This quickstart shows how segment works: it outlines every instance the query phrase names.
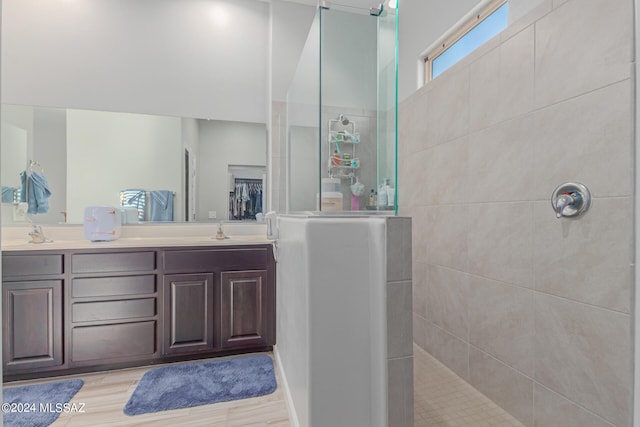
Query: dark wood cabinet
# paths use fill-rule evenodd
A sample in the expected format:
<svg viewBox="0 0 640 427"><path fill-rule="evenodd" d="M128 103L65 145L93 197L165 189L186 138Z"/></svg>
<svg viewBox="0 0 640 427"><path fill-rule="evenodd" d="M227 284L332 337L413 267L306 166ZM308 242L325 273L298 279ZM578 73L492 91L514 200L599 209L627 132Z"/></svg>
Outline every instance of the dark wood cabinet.
<svg viewBox="0 0 640 427"><path fill-rule="evenodd" d="M212 273L206 274L186 274L168 275L164 277L163 289L164 305L164 313L163 354L166 355L205 351L211 351L214 347L214 277Z"/></svg>
<svg viewBox="0 0 640 427"><path fill-rule="evenodd" d="M268 295L267 284L267 270L253 271L222 272L221 277L221 344L221 348L236 348L262 346L268 345L267 327L269 320L269 308L265 302Z"/></svg>
<svg viewBox="0 0 640 427"><path fill-rule="evenodd" d="M3 352L4 372L10 373L38 369L56 367L63 364L62 301L62 280L42 280L40 281L8 282L3 284Z"/></svg>
<svg viewBox="0 0 640 427"><path fill-rule="evenodd" d="M71 287L66 296L67 305L66 316L68 352L67 362L70 368L123 363L153 359L159 356L159 334L160 314L157 288L156 251L147 249L141 250L128 250L96 251L79 251L69 253L70 265L69 272Z"/></svg>
<svg viewBox="0 0 640 427"><path fill-rule="evenodd" d="M85 249L22 251L5 251L2 255L3 323L3 364L5 381L65 373L130 366L167 360L177 360L267 349L275 344L275 264L271 244L197 247Z"/></svg>

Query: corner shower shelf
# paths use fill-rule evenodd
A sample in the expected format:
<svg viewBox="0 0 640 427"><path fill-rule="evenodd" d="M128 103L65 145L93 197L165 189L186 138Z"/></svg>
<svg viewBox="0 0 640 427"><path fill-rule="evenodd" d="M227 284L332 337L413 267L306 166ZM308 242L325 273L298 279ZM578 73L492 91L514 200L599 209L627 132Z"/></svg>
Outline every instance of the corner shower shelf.
<svg viewBox="0 0 640 427"><path fill-rule="evenodd" d="M355 172L360 166L360 160L356 156L356 147L360 140L360 134L356 132L355 122L349 120L347 124L340 120L328 120L328 135L327 139L328 145L328 155L327 168L328 176L332 178L350 179L352 182L355 177ZM339 159L335 159L333 155L339 155ZM348 158L344 159L345 154ZM341 119L344 116L340 115Z"/></svg>

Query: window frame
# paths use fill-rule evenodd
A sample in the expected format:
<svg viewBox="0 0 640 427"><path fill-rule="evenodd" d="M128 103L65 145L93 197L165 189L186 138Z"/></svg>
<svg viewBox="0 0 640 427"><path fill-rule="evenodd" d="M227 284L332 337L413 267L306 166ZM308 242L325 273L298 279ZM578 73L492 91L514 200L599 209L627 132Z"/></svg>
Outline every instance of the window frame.
<svg viewBox="0 0 640 427"><path fill-rule="evenodd" d="M424 80L423 84L427 84L434 79L432 78L433 68L433 61L488 17L510 0L492 0L458 28L449 34L444 36L444 40L435 47L429 50L423 57Z"/></svg>

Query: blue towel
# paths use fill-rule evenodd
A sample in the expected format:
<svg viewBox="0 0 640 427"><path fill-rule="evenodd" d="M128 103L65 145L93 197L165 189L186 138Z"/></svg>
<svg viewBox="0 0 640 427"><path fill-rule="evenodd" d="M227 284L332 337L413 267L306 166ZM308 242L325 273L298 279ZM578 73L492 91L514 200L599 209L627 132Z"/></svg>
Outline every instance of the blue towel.
<svg viewBox="0 0 640 427"><path fill-rule="evenodd" d="M174 203L174 197L173 192L165 190L155 190L150 192L149 213L149 221L173 221L174 209L173 205Z"/></svg>
<svg viewBox="0 0 640 427"><path fill-rule="evenodd" d="M125 207L129 206L134 207L138 210L138 221L145 221L146 201L146 191L142 189L127 189L121 191L120 194L121 206Z"/></svg>
<svg viewBox="0 0 640 427"><path fill-rule="evenodd" d="M49 209L48 198L52 195L49 189L47 180L44 174L36 172L31 172L28 178L28 209L27 213L32 214L38 214L47 213Z"/></svg>
<svg viewBox="0 0 640 427"><path fill-rule="evenodd" d="M15 188L14 187L2 186L2 203L13 203L14 201Z"/></svg>
<svg viewBox="0 0 640 427"><path fill-rule="evenodd" d="M27 175L25 171L20 172L21 186L19 190L19 202L25 202L27 201L26 197L26 193Z"/></svg>

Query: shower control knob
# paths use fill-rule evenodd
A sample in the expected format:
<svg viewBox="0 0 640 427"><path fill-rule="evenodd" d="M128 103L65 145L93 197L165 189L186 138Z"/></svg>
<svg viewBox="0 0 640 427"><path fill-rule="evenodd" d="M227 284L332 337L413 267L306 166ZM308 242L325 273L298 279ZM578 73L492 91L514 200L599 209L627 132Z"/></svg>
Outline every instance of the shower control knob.
<svg viewBox="0 0 640 427"><path fill-rule="evenodd" d="M557 187L552 194L551 199L551 204L556 214L557 218L578 216L585 212L590 207L591 196L587 187L581 183L573 182L568 182Z"/></svg>

